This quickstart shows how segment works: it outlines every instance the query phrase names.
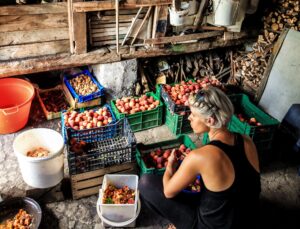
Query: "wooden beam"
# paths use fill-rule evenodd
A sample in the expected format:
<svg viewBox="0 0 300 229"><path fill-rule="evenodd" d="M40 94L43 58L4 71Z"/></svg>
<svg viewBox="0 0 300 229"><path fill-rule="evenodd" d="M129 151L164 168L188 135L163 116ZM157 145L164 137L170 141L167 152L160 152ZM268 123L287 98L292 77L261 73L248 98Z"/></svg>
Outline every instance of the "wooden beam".
<svg viewBox="0 0 300 229"><path fill-rule="evenodd" d="M34 58L23 60L19 60L0 62L0 78L5 77L13 76L46 71L62 69L78 66L90 65L93 64L115 62L121 60L120 56L114 51L109 52L107 49L103 48L96 51L78 55L70 55L66 54L46 57ZM247 37L245 36L240 39L225 40L223 38L217 38L212 41L205 40L191 44L184 44L174 45L169 48L161 49L153 49L151 48L147 49L141 48L133 52L129 52L129 46L119 50L122 58L122 59L141 58L160 56L174 55L197 52L217 48L239 45L245 42Z"/></svg>
<svg viewBox="0 0 300 229"><path fill-rule="evenodd" d="M203 39L224 35L222 31L212 31L214 32L209 32L199 33L187 35L177 36L167 37L163 37L151 39L146 39L144 40L144 44L159 44L174 43L187 41Z"/></svg>
<svg viewBox="0 0 300 229"><path fill-rule="evenodd" d="M116 25L115 24L116 28L116 42L117 54L119 54L119 0L115 0L115 5L116 5L115 9Z"/></svg>
<svg viewBox="0 0 300 229"><path fill-rule="evenodd" d="M51 3L46 5L42 4L32 5L12 6L4 6L0 7L0 16L12 16L31 15L44 14L48 14L67 13L67 3L65 2L63 3Z"/></svg>
<svg viewBox="0 0 300 229"><path fill-rule="evenodd" d="M43 29L27 31L17 31L7 32L0 34L0 46L14 45L31 43L42 42L60 40L70 39L69 38L68 28L58 28L56 29Z"/></svg>
<svg viewBox="0 0 300 229"><path fill-rule="evenodd" d="M114 52L110 52L106 49L102 49L84 54L76 55L64 54L52 56L47 56L36 58L3 62L0 62L0 78L10 76L22 75L32 73L63 69L68 68L100 63L108 63L113 62L120 61L120 57Z"/></svg>
<svg viewBox="0 0 300 229"><path fill-rule="evenodd" d="M73 23L74 41L74 50L76 54L82 54L87 52L87 33L86 22L87 24L86 17L86 13L74 13L73 16Z"/></svg>
<svg viewBox="0 0 300 229"><path fill-rule="evenodd" d="M69 53L69 40L61 40L59 41L53 41L37 43L20 45L8 46L0 47L0 61L25 58L31 58L39 56L51 55L55 54L64 53Z"/></svg>
<svg viewBox="0 0 300 229"><path fill-rule="evenodd" d="M97 11L114 10L115 8L115 3L112 1L102 1L100 2L85 2L75 3L73 4L74 8L73 8L75 12L88 12ZM136 3L136 1L129 1L127 0L127 1L119 6L120 9L132 9L142 7L146 7L162 5L170 5L172 2L172 0L141 0Z"/></svg>
<svg viewBox="0 0 300 229"><path fill-rule="evenodd" d="M12 16L1 16L0 19L0 32L25 31L30 31L35 29L39 29L62 28L67 28L68 26L68 20L67 13L60 13L58 14L44 14L34 15Z"/></svg>

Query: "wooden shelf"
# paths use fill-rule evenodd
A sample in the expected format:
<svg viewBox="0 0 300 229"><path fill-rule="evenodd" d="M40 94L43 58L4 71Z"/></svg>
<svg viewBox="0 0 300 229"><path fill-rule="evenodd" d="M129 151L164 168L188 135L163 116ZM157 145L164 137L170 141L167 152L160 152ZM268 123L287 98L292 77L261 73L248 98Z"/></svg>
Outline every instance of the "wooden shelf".
<svg viewBox="0 0 300 229"><path fill-rule="evenodd" d="M223 36L209 40L203 40L195 43L171 45L167 48L160 49L154 48L145 49L140 47L135 50L133 50L128 47L124 47L120 48L119 56L115 49L102 48L97 50L82 54L76 54L72 55L68 54L51 55L38 58L34 58L0 62L0 78L19 75L41 72L68 68L72 67L96 64L104 63L108 63L135 58L144 58L160 56L175 55L197 52L207 50L224 47L240 45L249 39L249 33L245 32L237 33L234 34L225 32Z"/></svg>

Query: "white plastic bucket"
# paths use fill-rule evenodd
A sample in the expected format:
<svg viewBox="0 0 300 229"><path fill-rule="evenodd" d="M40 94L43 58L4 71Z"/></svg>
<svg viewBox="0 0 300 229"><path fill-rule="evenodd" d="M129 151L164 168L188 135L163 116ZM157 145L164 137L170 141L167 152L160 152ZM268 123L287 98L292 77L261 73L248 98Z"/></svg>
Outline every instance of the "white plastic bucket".
<svg viewBox="0 0 300 229"><path fill-rule="evenodd" d="M235 24L236 19L238 14L240 2L239 0L213 0L214 21L215 26L216 25L223 26L227 26Z"/></svg>
<svg viewBox="0 0 300 229"><path fill-rule="evenodd" d="M183 2L181 4L181 9L180 11L176 11L174 7L169 8L170 18L170 24L173 26L179 26L184 25L185 20L186 16L188 16L190 10L189 9L189 3Z"/></svg>
<svg viewBox="0 0 300 229"><path fill-rule="evenodd" d="M137 175L121 174L106 174L103 179L102 188L100 190L99 196L102 201L103 197L103 193L101 190L106 190L107 186L111 184L119 188L124 187L125 185L134 190L136 194L135 200L135 204L106 204L100 203L100 208L103 216L107 219L111 221L118 222L123 222L131 219L135 216L137 207L138 198L139 198L137 189L138 187L138 177Z"/></svg>
<svg viewBox="0 0 300 229"><path fill-rule="evenodd" d="M16 154L23 179L27 184L35 188L47 188L52 187L56 185L63 179L64 173L64 157L63 153L64 149L64 142L62 136L57 132L51 129L43 128L37 128L25 131L16 137L13 144L14 153ZM26 156L27 152L35 149L39 147L42 147L50 151L49 156L40 158L30 157Z"/></svg>
<svg viewBox="0 0 300 229"><path fill-rule="evenodd" d="M141 209L141 202L139 198L137 204L137 209L135 215L135 216L128 220L121 222L116 222L109 220L103 216L100 208L101 200L103 199L99 198L98 199L96 209L97 209L97 213L101 220L104 225L104 226L121 227L135 227L135 222L140 213Z"/></svg>

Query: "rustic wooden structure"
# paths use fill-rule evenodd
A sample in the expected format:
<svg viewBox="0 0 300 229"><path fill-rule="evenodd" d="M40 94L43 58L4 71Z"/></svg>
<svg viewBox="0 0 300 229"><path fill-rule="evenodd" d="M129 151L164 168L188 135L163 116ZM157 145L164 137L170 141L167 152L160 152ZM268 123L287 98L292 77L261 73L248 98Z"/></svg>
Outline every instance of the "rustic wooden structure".
<svg viewBox="0 0 300 229"><path fill-rule="evenodd" d="M119 174L137 174L137 172L136 163L132 162L134 163L127 163L113 166L93 171L70 176L71 181L72 193L73 199L77 199L88 196L96 194L98 194L103 181L104 175L109 173L110 174L118 173Z"/></svg>
<svg viewBox="0 0 300 229"><path fill-rule="evenodd" d="M168 6L173 2L169 0L127 0L119 4L118 10L115 10L115 1L107 1L77 2L79 0L71 0L67 2L36 5L10 6L0 7L0 77L6 77L86 65L119 61L123 59L151 57L158 56L173 55L196 52L204 50L240 44L248 37L248 33L224 33L223 28L218 28L214 31L205 32L212 29L203 27L203 32L189 35L165 37L165 31L157 31L158 21L167 20ZM124 42L124 46L120 45L130 27L133 27L131 33L132 39ZM136 18L141 22L133 26L132 19L142 7L141 14ZM146 29L146 38L141 40L138 36L144 34ZM166 48L165 44L170 44ZM117 51L115 46L119 46Z"/></svg>

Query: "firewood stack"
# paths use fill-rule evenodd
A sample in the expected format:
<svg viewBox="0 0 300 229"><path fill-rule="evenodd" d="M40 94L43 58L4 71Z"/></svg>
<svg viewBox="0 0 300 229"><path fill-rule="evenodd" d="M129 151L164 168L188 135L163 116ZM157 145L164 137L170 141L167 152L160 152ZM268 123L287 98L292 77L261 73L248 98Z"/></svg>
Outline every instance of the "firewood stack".
<svg viewBox="0 0 300 229"><path fill-rule="evenodd" d="M243 87L243 89L250 93L255 94L260 85L262 79L269 59L271 55L273 47L279 36L281 32L284 28L290 28L299 31L300 29L300 23L299 16L300 6L299 1L281 0L276 3L275 9L268 13L267 16L263 17L264 23L264 27L263 34L258 36L258 40L253 46L253 50L250 52L241 54L236 52L233 58L233 77L229 83L237 84Z"/></svg>

